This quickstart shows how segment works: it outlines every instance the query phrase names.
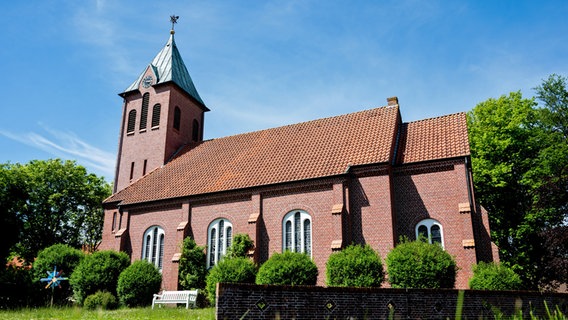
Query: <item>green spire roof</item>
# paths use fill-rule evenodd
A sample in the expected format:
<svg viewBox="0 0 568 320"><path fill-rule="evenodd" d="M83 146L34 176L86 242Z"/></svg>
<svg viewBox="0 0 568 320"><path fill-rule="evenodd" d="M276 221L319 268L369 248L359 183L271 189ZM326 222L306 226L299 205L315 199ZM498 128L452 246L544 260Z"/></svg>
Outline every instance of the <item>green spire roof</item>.
<svg viewBox="0 0 568 320"><path fill-rule="evenodd" d="M150 64L157 78L155 84L170 82L173 82L186 92L204 107L206 108L194 85L192 80L177 48L174 38L174 33L172 29L170 38L162 50L158 53ZM146 68L140 75L121 95L138 89L146 70Z"/></svg>

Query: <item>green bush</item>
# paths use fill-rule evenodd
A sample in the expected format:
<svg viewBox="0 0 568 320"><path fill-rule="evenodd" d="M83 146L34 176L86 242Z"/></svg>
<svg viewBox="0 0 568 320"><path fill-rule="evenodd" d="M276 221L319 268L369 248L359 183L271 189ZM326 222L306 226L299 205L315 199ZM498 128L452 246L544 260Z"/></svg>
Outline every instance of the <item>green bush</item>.
<svg viewBox="0 0 568 320"><path fill-rule="evenodd" d="M112 293L104 291L97 291L96 293L88 296L87 297L84 302L83 307L89 310L101 309L104 310L112 310L117 309L118 305L117 299Z"/></svg>
<svg viewBox="0 0 568 320"><path fill-rule="evenodd" d="M117 294L122 305L129 307L137 307L150 305L154 294L158 293L160 289L162 280L162 276L159 270L152 264L145 260L138 260L125 269L119 276L117 287Z"/></svg>
<svg viewBox="0 0 568 320"><path fill-rule="evenodd" d="M32 266L34 280L39 282L41 278L46 278L48 272L52 273L57 266L57 270L62 272L62 277L68 277L72 274L74 270L85 256L83 252L77 249L71 247L65 244L55 244L40 251ZM53 299L55 305L62 305L68 303L69 299L73 294L69 281L61 281L60 286L57 290L53 291L54 296ZM48 302L51 298L52 290L43 290L38 294L42 296L37 298ZM45 288L46 282L42 282L42 283Z"/></svg>
<svg viewBox="0 0 568 320"><path fill-rule="evenodd" d="M225 257L229 258L238 257L248 257L248 251L254 248L254 243L250 238L248 234L236 234L233 239L231 246L228 249Z"/></svg>
<svg viewBox="0 0 568 320"><path fill-rule="evenodd" d="M210 270L206 280L206 290L209 301L213 304L215 303L216 284L220 282L231 283L254 283L256 274L256 266L249 258L237 257L235 258L224 258Z"/></svg>
<svg viewBox="0 0 568 320"><path fill-rule="evenodd" d="M430 244L426 242L417 240L419 241L408 242L404 241L393 249L387 256L386 260L388 277L390 283L393 288L453 288L455 283L457 269L455 259L438 244Z"/></svg>
<svg viewBox="0 0 568 320"><path fill-rule="evenodd" d="M369 245L351 245L336 253L331 254L326 265L326 277L327 285L331 286L354 287L380 287L384 279L383 265L379 256Z"/></svg>
<svg viewBox="0 0 568 320"><path fill-rule="evenodd" d="M99 291L107 291L115 295L119 276L121 272L130 265L130 258L126 253L109 250L107 251L99 251L85 257L76 268L70 278L70 283L73 289L75 297L79 304L83 304L86 297Z"/></svg>
<svg viewBox="0 0 568 320"><path fill-rule="evenodd" d="M522 281L519 275L509 268L500 264L479 262L481 263L475 265L473 269L474 275L469 281L469 285L471 289L480 290L518 290L522 288Z"/></svg>
<svg viewBox="0 0 568 320"><path fill-rule="evenodd" d="M197 246L196 242L192 238L186 237L183 242L178 271L179 275L179 283L181 288L185 290L196 289L201 289L205 288L205 281L207 273L206 264L206 255L204 251L204 247Z"/></svg>
<svg viewBox="0 0 568 320"><path fill-rule="evenodd" d="M318 272L317 267L310 257L305 254L287 251L281 254L275 252L259 269L256 279L256 284L294 285L315 285L317 280Z"/></svg>

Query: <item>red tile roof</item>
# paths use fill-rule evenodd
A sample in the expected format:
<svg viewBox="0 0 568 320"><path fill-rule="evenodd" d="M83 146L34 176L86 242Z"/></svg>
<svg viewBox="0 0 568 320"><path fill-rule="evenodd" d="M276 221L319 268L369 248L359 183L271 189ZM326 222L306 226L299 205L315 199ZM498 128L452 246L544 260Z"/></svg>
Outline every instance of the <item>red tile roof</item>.
<svg viewBox="0 0 568 320"><path fill-rule="evenodd" d="M402 164L455 157L470 155L466 117L465 113L454 114L402 124L398 152L398 163Z"/></svg>
<svg viewBox="0 0 568 320"><path fill-rule="evenodd" d="M119 202L123 205L232 190L343 174L351 166L389 162L400 122L398 106L384 107L328 118L206 141L194 146L188 146L174 159L164 166L155 170L138 181L108 198L105 202ZM403 124L400 139L401 163L405 163L451 157L469 154L465 114L458 114Z"/></svg>

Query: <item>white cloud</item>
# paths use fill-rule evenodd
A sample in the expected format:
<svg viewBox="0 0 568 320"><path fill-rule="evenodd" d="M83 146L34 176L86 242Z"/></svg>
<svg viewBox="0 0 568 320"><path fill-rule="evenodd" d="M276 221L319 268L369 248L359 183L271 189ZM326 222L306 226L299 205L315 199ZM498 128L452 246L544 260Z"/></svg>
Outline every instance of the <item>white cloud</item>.
<svg viewBox="0 0 568 320"><path fill-rule="evenodd" d="M55 130L42 126L45 131L45 134L34 132L19 134L0 130L0 135L4 136L10 139L41 150L60 158L77 160L76 161L90 170L88 171L94 171L107 177L113 177L115 166L115 154L102 150L87 143L71 132L66 132Z"/></svg>

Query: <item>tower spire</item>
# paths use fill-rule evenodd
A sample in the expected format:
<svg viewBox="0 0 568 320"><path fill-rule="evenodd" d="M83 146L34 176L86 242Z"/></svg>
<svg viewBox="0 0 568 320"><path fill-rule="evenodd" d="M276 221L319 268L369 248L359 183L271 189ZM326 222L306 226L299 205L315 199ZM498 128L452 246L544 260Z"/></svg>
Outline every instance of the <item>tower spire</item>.
<svg viewBox="0 0 568 320"><path fill-rule="evenodd" d="M172 23L172 27L170 33L173 35L175 33L174 28L175 23L176 25L178 18L179 20L179 16L173 15L171 15L170 18L170 22Z"/></svg>

